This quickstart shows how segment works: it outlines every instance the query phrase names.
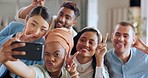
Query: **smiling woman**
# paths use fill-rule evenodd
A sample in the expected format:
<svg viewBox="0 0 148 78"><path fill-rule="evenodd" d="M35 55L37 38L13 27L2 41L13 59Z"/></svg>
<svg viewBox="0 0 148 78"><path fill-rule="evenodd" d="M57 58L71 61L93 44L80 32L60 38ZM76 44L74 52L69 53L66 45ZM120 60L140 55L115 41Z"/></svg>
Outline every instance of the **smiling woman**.
<svg viewBox="0 0 148 78"><path fill-rule="evenodd" d="M2 47L4 43L5 42L10 39L10 40L15 38L17 41L26 42L37 42L45 44L44 43L44 36L47 32L49 29L49 25L50 17L48 11L48 9L46 7L42 6L38 6L36 7L31 11L26 19L26 20L25 24L20 23L16 22L13 21L0 32L0 46ZM7 69L3 64L0 69L0 76L5 78L6 77L9 75L9 71L7 74ZM43 60L39 61L25 60L22 61L28 65L37 64L42 64L43 62ZM12 76L14 77L17 75ZM11 49L10 51L12 51Z"/></svg>

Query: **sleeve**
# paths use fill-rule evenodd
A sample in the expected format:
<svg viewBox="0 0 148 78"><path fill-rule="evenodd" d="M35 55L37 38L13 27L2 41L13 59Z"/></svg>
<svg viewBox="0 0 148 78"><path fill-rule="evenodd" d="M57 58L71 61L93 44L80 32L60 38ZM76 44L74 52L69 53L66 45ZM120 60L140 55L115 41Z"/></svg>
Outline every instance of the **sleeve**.
<svg viewBox="0 0 148 78"><path fill-rule="evenodd" d="M104 68L106 67L96 67L96 69L95 78L109 78L109 76L108 71Z"/></svg>
<svg viewBox="0 0 148 78"><path fill-rule="evenodd" d="M11 30L11 26L10 25L12 24L9 24L9 25L5 27L1 32L0 30L0 48L1 46L6 40L10 39L13 35L14 34L10 34Z"/></svg>
<svg viewBox="0 0 148 78"><path fill-rule="evenodd" d="M23 24L19 23L12 21L14 22L12 22L8 25L2 30L0 32L0 48L2 44L7 40L11 38L12 38L12 36L18 32L20 32L22 30L20 29L24 27Z"/></svg>
<svg viewBox="0 0 148 78"><path fill-rule="evenodd" d="M0 78L4 78L2 77L7 73L8 69L2 64L0 67Z"/></svg>
<svg viewBox="0 0 148 78"><path fill-rule="evenodd" d="M14 17L17 22L25 23L25 19L19 18L19 16L20 12L26 8L27 7L23 7L16 13L15 17Z"/></svg>

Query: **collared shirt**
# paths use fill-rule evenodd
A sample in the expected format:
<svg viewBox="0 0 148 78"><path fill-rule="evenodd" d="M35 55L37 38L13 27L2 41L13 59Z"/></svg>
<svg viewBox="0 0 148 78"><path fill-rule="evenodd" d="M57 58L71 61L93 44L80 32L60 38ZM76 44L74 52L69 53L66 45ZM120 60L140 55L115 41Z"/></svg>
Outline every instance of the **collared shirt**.
<svg viewBox="0 0 148 78"><path fill-rule="evenodd" d="M148 78L148 55L140 51L135 48L132 48L130 51L130 57L128 61L124 64L122 60L116 55L113 49L108 52L107 53L105 57L105 64L108 68L109 73L110 77L111 78Z"/></svg>
<svg viewBox="0 0 148 78"><path fill-rule="evenodd" d="M42 65L34 65L31 67L33 67L36 73L36 78L51 78L46 68ZM62 76L59 78L71 78L69 73L68 72L65 68L60 69L62 70Z"/></svg>

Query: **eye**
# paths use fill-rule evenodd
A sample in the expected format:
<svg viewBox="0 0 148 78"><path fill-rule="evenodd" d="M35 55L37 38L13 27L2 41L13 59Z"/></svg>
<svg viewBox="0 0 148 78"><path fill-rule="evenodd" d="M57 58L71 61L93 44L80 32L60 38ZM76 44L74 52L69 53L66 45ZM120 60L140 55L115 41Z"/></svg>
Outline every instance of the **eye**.
<svg viewBox="0 0 148 78"><path fill-rule="evenodd" d="M117 33L114 35L119 37L120 35L121 34Z"/></svg>
<svg viewBox="0 0 148 78"><path fill-rule="evenodd" d="M42 32L46 32L47 30L43 28L41 30Z"/></svg>
<svg viewBox="0 0 148 78"><path fill-rule="evenodd" d="M45 56L49 56L51 55L47 52L45 52L44 54Z"/></svg>
<svg viewBox="0 0 148 78"><path fill-rule="evenodd" d="M35 23L31 23L32 26L36 26L36 24Z"/></svg>
<svg viewBox="0 0 148 78"><path fill-rule="evenodd" d="M96 43L94 41L90 41L89 43L90 45L94 45Z"/></svg>
<svg viewBox="0 0 148 78"><path fill-rule="evenodd" d="M68 16L66 16L66 19L69 20L71 18Z"/></svg>
<svg viewBox="0 0 148 78"><path fill-rule="evenodd" d="M85 42L85 39L82 39L81 37L80 42Z"/></svg>
<svg viewBox="0 0 148 78"><path fill-rule="evenodd" d="M128 38L130 36L128 35L124 35L124 38Z"/></svg>
<svg viewBox="0 0 148 78"><path fill-rule="evenodd" d="M62 55L59 53L55 53L54 56L56 57L60 57Z"/></svg>

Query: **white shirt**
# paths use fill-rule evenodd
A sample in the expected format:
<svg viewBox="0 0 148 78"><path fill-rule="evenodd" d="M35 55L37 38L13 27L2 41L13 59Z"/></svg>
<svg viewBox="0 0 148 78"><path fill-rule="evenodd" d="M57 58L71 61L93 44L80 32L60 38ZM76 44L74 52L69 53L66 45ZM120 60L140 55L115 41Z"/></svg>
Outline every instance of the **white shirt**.
<svg viewBox="0 0 148 78"><path fill-rule="evenodd" d="M92 62L93 64L92 60L84 64L80 64L77 60L76 58L74 59L77 64L77 70L79 73L80 78L92 78L93 76L93 75L94 71L93 73L94 70L92 66ZM104 78L102 77L107 78L109 78L108 72L107 74L106 71L104 67L96 67L95 78Z"/></svg>

